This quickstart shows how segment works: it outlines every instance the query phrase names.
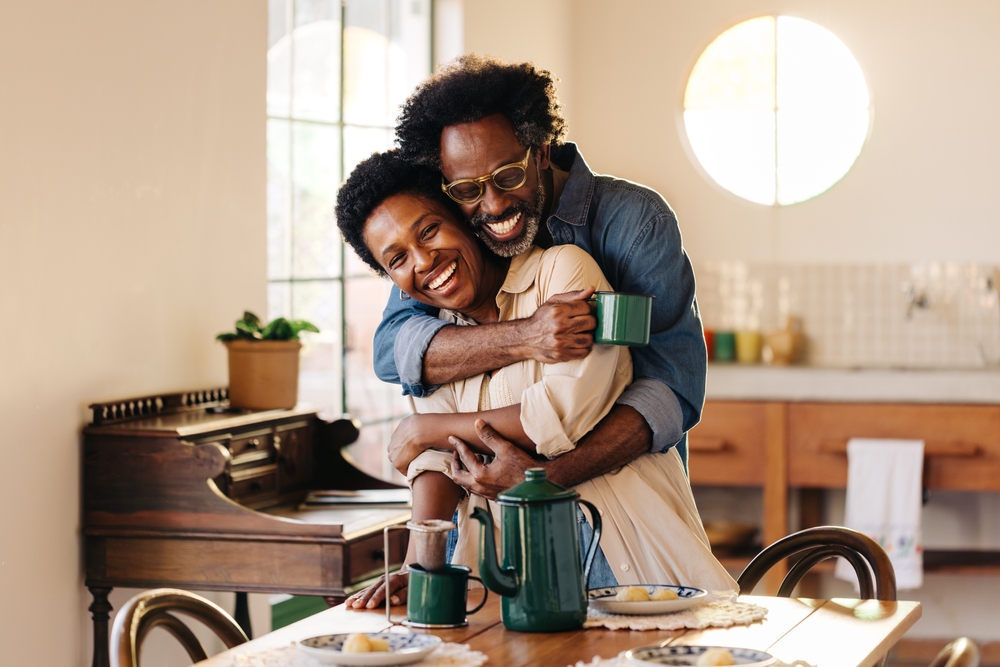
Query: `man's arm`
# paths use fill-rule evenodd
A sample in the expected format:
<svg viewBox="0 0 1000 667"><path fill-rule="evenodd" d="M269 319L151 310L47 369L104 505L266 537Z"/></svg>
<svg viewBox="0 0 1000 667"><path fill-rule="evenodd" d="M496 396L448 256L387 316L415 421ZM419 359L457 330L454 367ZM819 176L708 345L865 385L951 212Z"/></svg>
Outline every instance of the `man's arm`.
<svg viewBox="0 0 1000 667"><path fill-rule="evenodd" d="M399 289L393 286L382 320L374 335L374 366L377 377L385 382L402 385L404 395L429 396L442 384L472 376L530 358L548 364L584 358L593 346L592 332L597 322L584 299L591 295L591 289L555 296L541 306L531 318L473 327L455 326L437 317L437 310L413 300L401 300Z"/></svg>

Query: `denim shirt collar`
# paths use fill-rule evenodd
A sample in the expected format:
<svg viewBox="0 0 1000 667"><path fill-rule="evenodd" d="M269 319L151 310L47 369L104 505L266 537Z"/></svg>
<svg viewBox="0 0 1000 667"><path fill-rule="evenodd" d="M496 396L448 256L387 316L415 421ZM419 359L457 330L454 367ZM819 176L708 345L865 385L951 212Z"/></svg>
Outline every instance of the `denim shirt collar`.
<svg viewBox="0 0 1000 667"><path fill-rule="evenodd" d="M554 218L571 225L582 226L586 223L595 185L595 176L580 153L575 143L568 142L558 146L553 145L551 149L551 161L561 169L569 172L569 177L561 194L549 218L549 222Z"/></svg>

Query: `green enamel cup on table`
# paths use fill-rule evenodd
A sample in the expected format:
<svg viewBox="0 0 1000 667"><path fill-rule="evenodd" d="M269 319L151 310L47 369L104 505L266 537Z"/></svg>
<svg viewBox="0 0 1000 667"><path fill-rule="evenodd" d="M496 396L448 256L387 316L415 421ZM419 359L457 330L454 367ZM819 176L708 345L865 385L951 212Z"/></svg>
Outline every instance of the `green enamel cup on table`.
<svg viewBox="0 0 1000 667"><path fill-rule="evenodd" d="M597 292L588 301L596 304L596 316L598 323L594 335L596 343L603 344L634 346L648 346L650 332L651 314L653 295L618 292Z"/></svg>

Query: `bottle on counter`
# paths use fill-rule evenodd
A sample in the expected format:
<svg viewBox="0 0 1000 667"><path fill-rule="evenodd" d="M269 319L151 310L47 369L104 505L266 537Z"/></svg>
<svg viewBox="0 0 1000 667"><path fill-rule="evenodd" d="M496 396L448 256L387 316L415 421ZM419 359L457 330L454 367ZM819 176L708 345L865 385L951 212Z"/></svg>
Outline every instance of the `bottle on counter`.
<svg viewBox="0 0 1000 667"><path fill-rule="evenodd" d="M784 327L765 336L762 354L764 362L771 365L788 365L796 363L800 360L804 347L804 337L800 318L789 316L785 318Z"/></svg>

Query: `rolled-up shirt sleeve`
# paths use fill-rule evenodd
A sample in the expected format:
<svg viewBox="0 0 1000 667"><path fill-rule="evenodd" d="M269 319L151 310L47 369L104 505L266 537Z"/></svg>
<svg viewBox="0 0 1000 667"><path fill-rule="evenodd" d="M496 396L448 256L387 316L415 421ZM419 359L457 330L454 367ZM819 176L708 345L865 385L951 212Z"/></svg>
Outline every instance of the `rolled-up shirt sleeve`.
<svg viewBox="0 0 1000 667"><path fill-rule="evenodd" d="M404 322L398 331L394 345L394 358L404 395L411 395L417 397L426 397L436 391L440 385L423 384L422 377L424 357L432 339L440 329L449 325L447 321L426 315L415 315Z"/></svg>
<svg viewBox="0 0 1000 667"><path fill-rule="evenodd" d="M666 384L651 378L637 378L633 382L618 399L617 403L630 406L641 414L653 432L652 452L662 452L677 443L684 435L684 418L680 403L672 390Z"/></svg>
<svg viewBox="0 0 1000 667"><path fill-rule="evenodd" d="M628 347L598 344L584 359L562 363L542 365L542 379L524 389L521 398L521 423L526 435L535 443L538 454L553 458L574 448L578 440L591 431L610 410L632 377L632 365ZM539 268L537 282L540 303L557 294L593 286L606 291L611 288L594 260L581 249L567 245L546 251Z"/></svg>

